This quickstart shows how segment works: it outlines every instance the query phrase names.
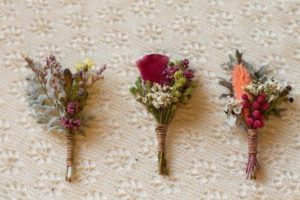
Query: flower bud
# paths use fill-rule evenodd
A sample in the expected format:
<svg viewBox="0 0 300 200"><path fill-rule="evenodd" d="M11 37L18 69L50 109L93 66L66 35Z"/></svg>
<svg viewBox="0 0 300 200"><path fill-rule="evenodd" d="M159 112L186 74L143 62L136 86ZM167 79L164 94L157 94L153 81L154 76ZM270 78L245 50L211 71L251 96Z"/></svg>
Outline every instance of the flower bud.
<svg viewBox="0 0 300 200"><path fill-rule="evenodd" d="M187 103L189 99L188 96L184 96L181 101L184 105L185 104Z"/></svg>

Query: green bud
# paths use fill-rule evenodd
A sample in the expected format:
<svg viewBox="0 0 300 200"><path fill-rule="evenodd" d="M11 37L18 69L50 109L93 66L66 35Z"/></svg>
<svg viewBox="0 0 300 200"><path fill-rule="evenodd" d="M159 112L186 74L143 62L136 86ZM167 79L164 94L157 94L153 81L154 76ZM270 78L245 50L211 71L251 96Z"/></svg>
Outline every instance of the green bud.
<svg viewBox="0 0 300 200"><path fill-rule="evenodd" d="M170 61L169 64L170 66L174 66L176 64L172 61Z"/></svg>
<svg viewBox="0 0 300 200"><path fill-rule="evenodd" d="M180 70L178 70L178 71L174 73L174 76L176 80L179 80L182 76L183 78L183 72Z"/></svg>
<svg viewBox="0 0 300 200"><path fill-rule="evenodd" d="M135 95L136 93L136 88L134 87L130 87L130 89L129 89L132 94Z"/></svg>
<svg viewBox="0 0 300 200"><path fill-rule="evenodd" d="M180 97L182 95L180 91L176 90L174 94L175 97Z"/></svg>
<svg viewBox="0 0 300 200"><path fill-rule="evenodd" d="M135 84L137 88L143 87L142 86L142 84L141 77L139 76L136 81Z"/></svg>
<svg viewBox="0 0 300 200"><path fill-rule="evenodd" d="M187 88L184 93L184 96L188 96L192 95L192 94L194 90L194 88L190 86L190 87Z"/></svg>
<svg viewBox="0 0 300 200"><path fill-rule="evenodd" d="M184 96L181 101L184 105L185 104L187 103L189 99L188 96Z"/></svg>
<svg viewBox="0 0 300 200"><path fill-rule="evenodd" d="M173 97L172 100L174 103L177 103L179 99L177 98L179 97Z"/></svg>
<svg viewBox="0 0 300 200"><path fill-rule="evenodd" d="M177 82L179 87L183 87L186 83L186 81L187 81L185 77L181 77L180 80L179 78Z"/></svg>

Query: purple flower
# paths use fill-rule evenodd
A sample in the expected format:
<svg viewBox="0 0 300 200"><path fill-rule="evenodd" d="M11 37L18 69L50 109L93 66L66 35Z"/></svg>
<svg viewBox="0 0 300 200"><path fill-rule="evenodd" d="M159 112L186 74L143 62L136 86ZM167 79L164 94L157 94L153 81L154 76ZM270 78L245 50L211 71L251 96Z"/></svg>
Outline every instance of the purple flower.
<svg viewBox="0 0 300 200"><path fill-rule="evenodd" d="M190 79L194 78L194 71L190 69L188 69L184 71L184 76L188 79Z"/></svg>
<svg viewBox="0 0 300 200"><path fill-rule="evenodd" d="M164 71L166 68L169 62L169 57L164 55L158 54L148 54L150 55L146 55L142 58L136 62L136 64L140 71L142 79L145 81L148 81L156 83L162 84L165 82L165 78Z"/></svg>
<svg viewBox="0 0 300 200"><path fill-rule="evenodd" d="M78 129L80 127L81 123L80 119L71 119L64 117L61 119L61 123L64 128L69 129Z"/></svg>
<svg viewBox="0 0 300 200"><path fill-rule="evenodd" d="M73 115L78 111L78 107L76 103L72 102L69 102L67 105L66 111L69 115Z"/></svg>

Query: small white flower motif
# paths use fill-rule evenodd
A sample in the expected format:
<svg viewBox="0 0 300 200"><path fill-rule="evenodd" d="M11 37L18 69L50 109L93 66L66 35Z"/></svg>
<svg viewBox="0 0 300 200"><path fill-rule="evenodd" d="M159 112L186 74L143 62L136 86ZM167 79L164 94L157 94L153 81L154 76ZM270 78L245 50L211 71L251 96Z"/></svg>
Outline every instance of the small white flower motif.
<svg viewBox="0 0 300 200"><path fill-rule="evenodd" d="M173 8L177 11L180 12L185 11L189 11L191 6L192 1L190 0L183 0L179 1L171 0L167 0L163 2L168 6L172 7Z"/></svg>
<svg viewBox="0 0 300 200"><path fill-rule="evenodd" d="M44 44L40 45L40 46L36 52L36 57L37 57L42 60L43 60L51 54L53 54L58 58L63 58L64 56L61 49L58 45L54 44Z"/></svg>
<svg viewBox="0 0 300 200"><path fill-rule="evenodd" d="M185 16L177 16L179 17L175 17L175 18L171 23L171 28L176 32L179 34L183 34L184 36L193 34L197 34L199 26L198 28L198 25L199 23L197 19Z"/></svg>
<svg viewBox="0 0 300 200"><path fill-rule="evenodd" d="M243 15L247 18L256 23L264 23L270 20L270 15L268 12L268 7L265 5L258 2L248 2L242 10L243 11Z"/></svg>
<svg viewBox="0 0 300 200"><path fill-rule="evenodd" d="M287 36L291 36L298 40L300 39L300 20L298 19L291 21L287 23L287 24L283 29L283 30L286 34Z"/></svg>
<svg viewBox="0 0 300 200"><path fill-rule="evenodd" d="M117 198L121 200L141 200L148 199L148 195L144 189L144 187L143 183L139 180L138 180L131 178L127 178L125 179L120 181L118 187L116 188L117 194Z"/></svg>
<svg viewBox="0 0 300 200"><path fill-rule="evenodd" d="M44 194L45 196L50 197L59 196L63 191L65 182L63 174L59 174L55 172L51 171L43 171L43 172L39 174L38 179L33 187L38 191Z"/></svg>
<svg viewBox="0 0 300 200"><path fill-rule="evenodd" d="M295 174L294 172L283 169L283 170L277 172L274 176L273 182L272 184L275 189L281 193L286 195L286 197L292 196L295 192L299 191L299 186L300 182L299 175Z"/></svg>
<svg viewBox="0 0 300 200"><path fill-rule="evenodd" d="M0 4L0 19L3 20L11 20L15 18L18 14L18 11L16 9L16 5L15 3L17 2L9 1L1 1Z"/></svg>
<svg viewBox="0 0 300 200"><path fill-rule="evenodd" d="M84 195L84 196L86 200L97 200L95 199L100 200L108 200L108 199L103 193L95 191L91 191L87 193Z"/></svg>
<svg viewBox="0 0 300 200"><path fill-rule="evenodd" d="M231 47L233 46L241 50L242 48L242 41L238 38L231 34L232 35L226 34L222 34L218 36L217 36L213 42L214 43L212 45L216 48L223 51L225 53L231 53L232 48Z"/></svg>
<svg viewBox="0 0 300 200"><path fill-rule="evenodd" d="M179 142L179 146L180 146L186 150L187 151L195 153L201 149L203 149L205 144L205 141L202 134L189 129L190 128L183 127L185 128L181 128L177 130L179 131L177 132L184 133L182 137L183 137Z"/></svg>
<svg viewBox="0 0 300 200"><path fill-rule="evenodd" d="M228 194L222 191L219 191L215 189L210 190L212 191L206 192L204 193L203 196L205 200L228 200L232 199L232 198L228 196Z"/></svg>
<svg viewBox="0 0 300 200"><path fill-rule="evenodd" d="M228 28L233 26L234 21L234 17L230 12L221 10L215 10L209 14L208 18L208 22L212 23L215 27L223 29Z"/></svg>
<svg viewBox="0 0 300 200"><path fill-rule="evenodd" d="M280 11L288 15L292 16L296 16L300 14L300 2L296 0L295 1L287 0L277 0L273 2L277 3L275 5L279 11Z"/></svg>
<svg viewBox="0 0 300 200"><path fill-rule="evenodd" d="M281 56L283 55L273 54L269 54L264 56L263 55L263 59L261 63L263 65L267 65L272 66L272 69L275 68L274 71L278 71L283 68L283 71L286 67L286 61L285 57Z"/></svg>
<svg viewBox="0 0 300 200"><path fill-rule="evenodd" d="M1 197L8 200L15 200L28 199L28 194L27 189L24 185L19 183L15 181L13 181L2 185L0 191L0 197Z"/></svg>
<svg viewBox="0 0 300 200"><path fill-rule="evenodd" d="M51 151L52 145L47 141L42 140L40 141L33 141L32 144L29 149L29 153L30 157L36 164L41 165L47 163L49 163L51 160L51 155L52 149Z"/></svg>
<svg viewBox="0 0 300 200"><path fill-rule="evenodd" d="M34 33L38 35L43 37L48 36L52 36L54 30L53 27L53 23L50 21L43 18L35 18L30 25L30 30Z"/></svg>
<svg viewBox="0 0 300 200"><path fill-rule="evenodd" d="M119 148L113 148L105 155L107 155L105 158L105 162L108 166L109 167L114 169L120 171L124 172L125 169L126 171L132 169L133 166L135 162L134 158L131 153L127 149Z"/></svg>
<svg viewBox="0 0 300 200"><path fill-rule="evenodd" d="M181 45L181 49L180 50L181 54L190 59L190 61L199 62L205 62L207 59L206 47L202 44L197 41L191 40L192 41L187 41L182 44L184 45Z"/></svg>
<svg viewBox="0 0 300 200"><path fill-rule="evenodd" d="M82 6L83 0L60 0L60 1L64 7L68 6L72 9L80 8Z"/></svg>
<svg viewBox="0 0 300 200"><path fill-rule="evenodd" d="M297 60L299 61L300 59L300 47L299 47L295 49L294 52L294 56L293 57Z"/></svg>
<svg viewBox="0 0 300 200"><path fill-rule="evenodd" d="M225 174L226 173L227 173L231 174L235 176L245 176L245 175L244 171L243 166L245 166L246 160L246 154L236 153L237 152L233 152L231 153L226 155L224 159L225 160L221 162L223 166L226 170Z"/></svg>
<svg viewBox="0 0 300 200"><path fill-rule="evenodd" d="M97 48L96 48L94 40L87 36L83 35L79 34L81 35L74 36L71 40L71 47L73 48L83 55L87 54L91 54L96 51Z"/></svg>
<svg viewBox="0 0 300 200"><path fill-rule="evenodd" d="M189 172L192 178L193 177L202 184L203 184L214 181L217 182L217 181L220 176L218 167L212 162L204 159L200 159L195 162L194 160L192 163Z"/></svg>
<svg viewBox="0 0 300 200"><path fill-rule="evenodd" d="M265 28L256 28L253 33L252 38L253 36L253 40L257 42L257 44L261 45L263 47L268 47L272 45L276 42L278 36L277 33L271 30L269 30Z"/></svg>
<svg viewBox="0 0 300 200"><path fill-rule="evenodd" d="M20 52L13 50L4 54L1 60L0 61L1 65L3 65L11 69L13 73L25 72L27 70L25 66L24 68L24 63L20 54Z"/></svg>
<svg viewBox="0 0 300 200"><path fill-rule="evenodd" d="M98 14L98 18L102 21L104 21L109 24L113 24L124 21L123 20L123 11L119 8L110 6L105 8L104 8L100 10Z"/></svg>
<svg viewBox="0 0 300 200"><path fill-rule="evenodd" d="M21 162L19 158L19 153L16 151L12 149L3 149L0 153L0 172L4 174L12 174L19 173L21 169Z"/></svg>
<svg viewBox="0 0 300 200"><path fill-rule="evenodd" d="M142 17L145 18L153 17L155 14L156 2L153 0L144 1L142 0L135 0L132 2L131 9L133 12L133 13L137 14Z"/></svg>
<svg viewBox="0 0 300 200"><path fill-rule="evenodd" d="M150 43L153 42L160 42L162 38L162 33L163 31L161 27L157 25L151 23L149 24L143 25L142 24L138 30L138 34L140 38Z"/></svg>
<svg viewBox="0 0 300 200"><path fill-rule="evenodd" d="M225 1L223 0L208 0L208 4L209 3L212 5L217 6L221 6L225 4Z"/></svg>
<svg viewBox="0 0 300 200"><path fill-rule="evenodd" d="M237 193L236 196L238 196L239 199L244 200L249 199L249 196L254 193L257 192L257 187L256 189L255 184L251 183L243 183L239 185L239 189L235 192Z"/></svg>
<svg viewBox="0 0 300 200"><path fill-rule="evenodd" d="M99 175L99 171L98 173L95 162L91 160L86 159L82 159L82 160L78 162L80 163L76 163L77 169L74 175L74 180L84 183L88 183L88 184L97 182L97 176Z"/></svg>
<svg viewBox="0 0 300 200"><path fill-rule="evenodd" d="M142 138L142 141L139 150L143 156L143 158L147 159L147 162L149 159L152 163L156 163L157 161L157 140L153 133L153 136L150 136L148 135Z"/></svg>
<svg viewBox="0 0 300 200"><path fill-rule="evenodd" d="M178 178L176 176L168 177L156 176L152 178L152 184L156 191L157 190L161 192L161 193L165 195L169 195L180 192L180 186Z"/></svg>
<svg viewBox="0 0 300 200"><path fill-rule="evenodd" d="M46 13L49 9L49 0L26 0L27 8L28 8L32 10L36 13Z"/></svg>
<svg viewBox="0 0 300 200"><path fill-rule="evenodd" d="M63 22L66 26L67 27L73 30L86 30L88 28L89 24L89 17L86 15L79 13L73 13L66 15L66 16L63 20Z"/></svg>
<svg viewBox="0 0 300 200"><path fill-rule="evenodd" d="M23 37L21 33L21 32L20 28L13 26L9 26L2 29L1 28L0 35L0 42L7 45L17 45L22 43Z"/></svg>
<svg viewBox="0 0 300 200"><path fill-rule="evenodd" d="M107 31L102 35L101 40L112 47L118 49L122 47L126 47L128 44L128 35L123 31L114 28Z"/></svg>

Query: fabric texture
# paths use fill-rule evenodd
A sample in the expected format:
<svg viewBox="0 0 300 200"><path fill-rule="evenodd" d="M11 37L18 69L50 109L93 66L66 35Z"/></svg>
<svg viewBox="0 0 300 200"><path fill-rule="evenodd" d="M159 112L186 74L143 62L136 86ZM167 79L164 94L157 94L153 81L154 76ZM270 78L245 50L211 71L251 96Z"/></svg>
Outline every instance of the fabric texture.
<svg viewBox="0 0 300 200"><path fill-rule="evenodd" d="M300 199L300 129L299 125L300 113L299 87L300 81L300 0L161 0L103 0L99 1L87 0L0 0L0 79L0 199L119 199L123 200L174 199L247 199L251 200L270 199L280 199L293 200ZM104 73L105 79L98 82L94 88L85 112L95 117L89 121L89 128L85 129L85 136L77 135L75 139L75 176L72 183L65 182L66 164L66 142L63 133L48 133L38 125L32 115L25 98L26 76L32 72L25 65L20 54L25 53L35 60L43 61L52 51L64 66L74 68L75 64L87 57L93 58L99 66L107 63L107 69ZM287 106L288 110L283 115L282 119L272 118L264 129L258 133L258 158L261 166L259 179L255 181L246 181L245 176L245 165L247 158L247 134L230 126L223 111L224 102L218 98L225 89L218 85L218 76L227 77L220 65L228 60L228 54L233 53L237 48L244 53L244 59L255 64L269 64L275 74L292 84L296 102ZM166 177L159 176L157 169L157 144L154 119L146 111L144 107L135 100L128 90L139 73L134 62L147 53L158 53L167 54L172 59L188 58L193 68L197 70L199 85L188 105L180 107L168 129L167 144L167 158L170 175Z"/></svg>

